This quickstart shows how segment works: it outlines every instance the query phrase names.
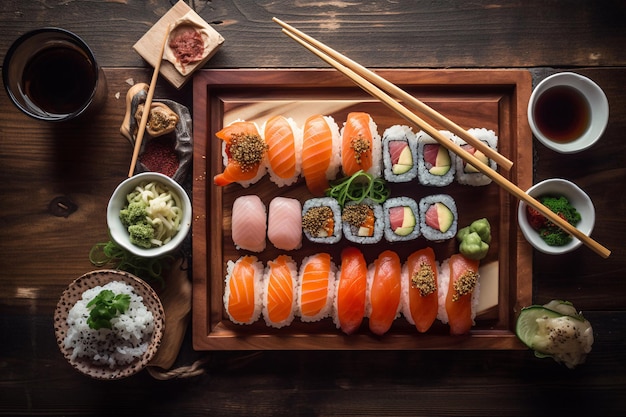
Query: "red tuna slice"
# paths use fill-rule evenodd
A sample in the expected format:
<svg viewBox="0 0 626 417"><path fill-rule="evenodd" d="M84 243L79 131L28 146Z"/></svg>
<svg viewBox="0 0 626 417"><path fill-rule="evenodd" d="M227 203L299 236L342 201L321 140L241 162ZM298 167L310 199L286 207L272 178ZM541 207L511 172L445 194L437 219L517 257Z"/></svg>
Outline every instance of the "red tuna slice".
<svg viewBox="0 0 626 417"><path fill-rule="evenodd" d="M432 204L427 210L425 214L425 221L427 225L434 229L438 230L440 229L439 224L439 218L437 208L435 204Z"/></svg>
<svg viewBox="0 0 626 417"><path fill-rule="evenodd" d="M391 230L395 230L402 227L404 219L404 206L389 207L389 219Z"/></svg>
<svg viewBox="0 0 626 417"><path fill-rule="evenodd" d="M424 160L427 168L429 169L434 166L436 166L437 157L439 150L440 145L436 144L427 144L423 146Z"/></svg>
<svg viewBox="0 0 626 417"><path fill-rule="evenodd" d="M408 142L401 140L392 140L388 142L388 146L391 162L394 165L398 163L400 155L405 148L408 147Z"/></svg>

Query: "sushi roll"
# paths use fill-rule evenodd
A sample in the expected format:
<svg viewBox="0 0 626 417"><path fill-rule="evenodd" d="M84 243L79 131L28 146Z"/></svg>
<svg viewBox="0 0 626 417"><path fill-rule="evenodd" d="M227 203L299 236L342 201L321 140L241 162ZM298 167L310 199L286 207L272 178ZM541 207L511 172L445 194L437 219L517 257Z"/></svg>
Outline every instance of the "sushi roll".
<svg viewBox="0 0 626 417"><path fill-rule="evenodd" d="M384 230L385 239L390 242L406 241L415 239L420 235L419 218L419 211L417 203L414 199L407 197L397 197L388 199L383 204Z"/></svg>
<svg viewBox="0 0 626 417"><path fill-rule="evenodd" d="M347 118L341 131L341 164L344 175L350 176L361 170L365 171L375 177L379 177L381 172L381 139L378 133L377 126L369 114L364 112L352 112L347 115Z"/></svg>
<svg viewBox="0 0 626 417"><path fill-rule="evenodd" d="M303 259L300 268L297 283L297 314L303 322L314 322L331 316L333 301L335 291L335 280L337 269L329 253L319 253L310 256Z"/></svg>
<svg viewBox="0 0 626 417"><path fill-rule="evenodd" d="M269 204L267 227L267 235L269 240L276 248L288 251L300 248L302 243L302 208L301 203L297 199L285 197L274 197Z"/></svg>
<svg viewBox="0 0 626 417"><path fill-rule="evenodd" d="M418 177L419 182L423 185L440 187L448 185L454 180L456 167L453 162L454 156L450 151L425 132L417 133ZM448 131L441 131L442 134L452 140L456 137Z"/></svg>
<svg viewBox="0 0 626 417"><path fill-rule="evenodd" d="M307 239L313 243L335 244L342 238L341 208L335 199L328 197L308 199L304 202L302 210L302 229Z"/></svg>
<svg viewBox="0 0 626 417"><path fill-rule="evenodd" d="M379 242L383 236L384 224L382 205L372 202L368 198L359 203L354 201L347 202L342 212L341 217L343 225L343 234L345 238L352 242L360 244L373 244Z"/></svg>
<svg viewBox="0 0 626 417"><path fill-rule="evenodd" d="M318 114L310 117L305 121L303 129L302 148L301 157L302 161L301 172L304 177L306 185L310 193L315 196L323 196L325 192L329 187L329 181L335 179L340 168L341 160L340 154L341 144L339 129L336 123L332 117Z"/></svg>
<svg viewBox="0 0 626 417"><path fill-rule="evenodd" d="M224 308L228 317L233 323L240 324L251 324L258 320L261 314L262 309L263 275L263 264L253 255L247 255L240 258L236 261L228 260L223 299Z"/></svg>
<svg viewBox="0 0 626 417"><path fill-rule="evenodd" d="M302 154L302 131L291 118L287 118L281 115L277 115L272 117L266 121L261 130L264 132L264 139L267 146L267 167L270 180L280 187L291 185L297 181L301 172Z"/></svg>
<svg viewBox="0 0 626 417"><path fill-rule="evenodd" d="M459 184L475 186L483 186L491 183L492 179L471 165L466 163L462 158L456 156L456 179ZM475 128L467 130L470 134L491 148L497 151L498 139L493 130L488 130L484 128ZM497 165L495 161L489 158L483 153L459 138L457 144L496 171Z"/></svg>
<svg viewBox="0 0 626 417"><path fill-rule="evenodd" d="M225 167L223 172L214 177L214 183L219 186L225 186L232 183L239 183L242 187L246 188L260 180L265 175L267 170L266 163L266 155L267 147L256 124L252 122L242 121L237 120L216 133L217 137L222 140L222 151L223 163Z"/></svg>
<svg viewBox="0 0 626 417"><path fill-rule="evenodd" d="M280 255L275 259L267 262L267 266L265 270L263 282L263 308L262 310L264 319L267 325L271 327L280 328L291 324L295 316L296 306L296 288L297 268L296 264L290 256L286 255Z"/></svg>
<svg viewBox="0 0 626 417"><path fill-rule="evenodd" d="M454 254L448 259L442 262L438 294L438 319L450 326L450 335L462 335L468 333L475 322L476 311L479 300L480 285L478 268L479 261L470 259L460 254Z"/></svg>
<svg viewBox="0 0 626 417"><path fill-rule="evenodd" d="M419 203L419 216L421 233L427 240L434 241L443 241L453 238L456 234L457 230L458 216L456 204L454 200L451 196L444 194L436 194L438 195L427 196L421 199Z"/></svg>
<svg viewBox="0 0 626 417"><path fill-rule="evenodd" d="M429 330L438 315L438 286L439 266L436 260L434 252L431 247L425 247L410 254L402 269L402 311L403 315L410 324L415 325L418 332L423 333Z"/></svg>
<svg viewBox="0 0 626 417"><path fill-rule="evenodd" d="M349 335L355 333L360 327L365 315L367 286L367 272L368 268L363 254L360 250L354 247L345 247L341 253L341 264L337 276L335 295L333 301L332 317L336 327L341 329L344 333Z"/></svg>
<svg viewBox="0 0 626 417"><path fill-rule="evenodd" d="M231 233L233 242L237 249L248 250L254 252L262 252L266 246L267 217L265 205L257 195L245 195L236 198L233 203L231 221Z"/></svg>
<svg viewBox="0 0 626 417"><path fill-rule="evenodd" d="M415 134L410 127L402 125L394 125L385 130L382 137L383 174L385 180L396 183L401 182L407 182L416 178L417 174L417 144Z"/></svg>
<svg viewBox="0 0 626 417"><path fill-rule="evenodd" d="M398 255L390 249L382 252L370 267L368 271L368 282L366 294L366 309L365 314L368 319L369 328L371 332L379 336L383 335L388 331L401 310L401 296L402 292L401 277L402 266Z"/></svg>

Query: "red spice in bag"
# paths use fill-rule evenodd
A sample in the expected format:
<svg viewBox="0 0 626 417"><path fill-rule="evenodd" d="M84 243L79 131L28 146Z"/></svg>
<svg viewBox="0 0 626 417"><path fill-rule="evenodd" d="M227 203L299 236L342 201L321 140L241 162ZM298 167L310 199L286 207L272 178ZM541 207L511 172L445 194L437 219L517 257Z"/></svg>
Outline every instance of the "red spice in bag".
<svg viewBox="0 0 626 417"><path fill-rule="evenodd" d="M164 137L160 138L153 138L147 143L143 153L139 157L140 162L149 170L153 172L158 172L171 177L175 174L179 166L179 160L175 150L175 140L170 137Z"/></svg>

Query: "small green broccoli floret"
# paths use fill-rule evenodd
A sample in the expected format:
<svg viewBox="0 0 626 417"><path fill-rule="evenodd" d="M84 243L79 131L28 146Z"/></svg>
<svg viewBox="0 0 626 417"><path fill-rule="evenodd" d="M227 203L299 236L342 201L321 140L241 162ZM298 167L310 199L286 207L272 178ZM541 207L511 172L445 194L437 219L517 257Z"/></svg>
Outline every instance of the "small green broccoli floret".
<svg viewBox="0 0 626 417"><path fill-rule="evenodd" d="M139 201L141 202L133 202L129 203L127 207L121 210L120 211L120 218L124 226L128 227L135 224L145 223L147 215L147 207L146 203Z"/></svg>
<svg viewBox="0 0 626 417"><path fill-rule="evenodd" d="M130 239L131 243L144 248L151 248L153 245L151 240L154 238L154 227L147 223L139 223L128 226L128 231L130 235Z"/></svg>

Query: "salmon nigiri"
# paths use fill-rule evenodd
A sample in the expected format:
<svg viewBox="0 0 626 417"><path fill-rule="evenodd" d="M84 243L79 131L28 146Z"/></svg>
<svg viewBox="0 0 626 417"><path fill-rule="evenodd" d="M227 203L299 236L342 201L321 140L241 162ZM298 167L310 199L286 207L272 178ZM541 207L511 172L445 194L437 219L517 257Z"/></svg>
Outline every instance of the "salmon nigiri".
<svg viewBox="0 0 626 417"><path fill-rule="evenodd" d="M390 328L398 314L401 304L401 265L400 260L397 254L391 250L387 250L382 252L374 262L373 270L370 275L368 287L368 307L367 315L369 318L369 327L372 332L380 336L386 333Z"/></svg>
<svg viewBox="0 0 626 417"><path fill-rule="evenodd" d="M336 267L328 253L318 253L303 259L299 274L298 293L298 299L299 313L300 317L303 322L312 322L317 321L329 316L332 308L332 303L334 294Z"/></svg>
<svg viewBox="0 0 626 417"><path fill-rule="evenodd" d="M380 136L378 135L376 126L371 117L368 113L360 112L350 112L348 116L341 133L341 159L342 169L345 175L350 176L361 170L377 176L380 174L380 155L381 149Z"/></svg>
<svg viewBox="0 0 626 417"><path fill-rule="evenodd" d="M302 172L308 189L314 196L323 196L327 188L329 188L329 180L334 179L339 169L340 160L339 153L339 133L337 125L332 118L319 115L315 115L310 117L306 120L303 128L302 159Z"/></svg>
<svg viewBox="0 0 626 417"><path fill-rule="evenodd" d="M266 170L265 163L266 151L267 147L255 123L243 121L236 121L216 133L216 136L223 141L223 155L225 168L223 172L214 177L214 183L219 186L224 186L234 182L237 182L246 187L257 181L264 175Z"/></svg>
<svg viewBox="0 0 626 417"><path fill-rule="evenodd" d="M266 324L273 327L280 328L290 324L294 318L295 308L295 283L296 265L292 258L286 255L280 255L275 259L267 262L267 268L264 279L263 304L263 314Z"/></svg>
<svg viewBox="0 0 626 417"><path fill-rule="evenodd" d="M478 284L478 273L479 261L469 259L460 254L454 254L449 259L447 265L449 273L449 279L445 296L445 312L447 316L447 321L450 327L450 334L455 335L467 334L474 324L474 297Z"/></svg>
<svg viewBox="0 0 626 417"><path fill-rule="evenodd" d="M290 185L297 181L301 168L301 154L302 138L301 131L297 128L292 120L288 119L281 115L276 115L267 120L264 126L264 138L267 145L267 151L268 169L270 176L270 180L280 186Z"/></svg>
<svg viewBox="0 0 626 417"><path fill-rule="evenodd" d="M408 257L403 270L403 292L404 296L403 311L404 315L409 323L414 324L419 332L426 332L432 325L437 317L438 311L438 268L433 249L428 247L414 252Z"/></svg>
<svg viewBox="0 0 626 417"><path fill-rule="evenodd" d="M346 247L341 254L341 266L338 276L337 287L335 292L334 307L334 321L337 327L347 334L351 334L357 331L361 324L365 313L367 282L367 264L361 251L354 247Z"/></svg>
<svg viewBox="0 0 626 417"><path fill-rule="evenodd" d="M227 274L225 282L225 289L223 299L225 309L231 321L237 324L250 324L256 321L260 317L262 306L262 297L261 299L263 266L256 256L248 255L240 258L235 262L229 261L227 265Z"/></svg>

